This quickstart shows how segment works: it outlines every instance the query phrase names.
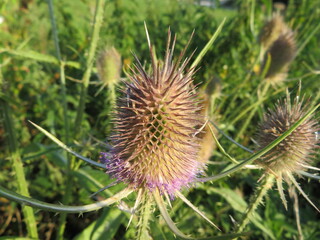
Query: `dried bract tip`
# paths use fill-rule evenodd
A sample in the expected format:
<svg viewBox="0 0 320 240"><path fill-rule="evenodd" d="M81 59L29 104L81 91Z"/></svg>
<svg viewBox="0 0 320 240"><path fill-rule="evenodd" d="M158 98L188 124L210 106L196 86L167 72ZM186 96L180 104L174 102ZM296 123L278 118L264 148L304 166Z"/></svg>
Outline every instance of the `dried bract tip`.
<svg viewBox="0 0 320 240"><path fill-rule="evenodd" d="M268 171L270 171L280 176L284 173L289 172L295 172L304 168L310 161L319 141L316 137L315 132L319 131L319 125L316 119L315 120L312 115L285 139L260 159L258 163ZM291 106L290 98L289 94L286 100L278 102L274 110L270 110L264 117L263 121L260 125L258 135L259 150L265 147L286 131L307 113L308 103L303 107L303 100L299 101L297 96Z"/></svg>
<svg viewBox="0 0 320 240"><path fill-rule="evenodd" d="M169 31L166 53L163 61L156 61L153 51L150 44L150 51L152 63L150 73L146 72L144 68L136 57L136 63L131 71L130 83L126 82L125 96L117 102L117 113L115 121L115 132L112 137L113 148L109 159L103 152L100 158L106 162L109 175L128 184L133 188L155 190L174 196L175 192L183 187L189 186L205 168L205 164L198 161L199 143L198 135L199 129L204 123L204 116L200 115L201 106L196 92L192 83L193 79L194 69L185 70L190 58L186 58L182 63L183 54L179 56L177 62L173 62L173 53L175 38L171 47L171 35Z"/></svg>
<svg viewBox="0 0 320 240"><path fill-rule="evenodd" d="M112 48L107 48L103 51L99 53L97 60L97 67L99 79L105 84L103 85L113 85L119 82L121 71L121 56L118 52L114 47L110 47Z"/></svg>

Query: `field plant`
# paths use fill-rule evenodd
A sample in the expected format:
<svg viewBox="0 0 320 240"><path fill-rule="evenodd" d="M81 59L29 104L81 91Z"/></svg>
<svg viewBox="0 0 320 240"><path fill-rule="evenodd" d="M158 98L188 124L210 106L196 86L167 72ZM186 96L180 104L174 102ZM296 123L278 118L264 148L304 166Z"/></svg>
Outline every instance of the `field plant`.
<svg viewBox="0 0 320 240"><path fill-rule="evenodd" d="M319 149L320 137L319 109L320 2L311 0L277 2L269 0L228 1L224 4L212 0L210 7L197 0L167 0L157 1L135 0L45 0L1 0L0 8L0 239L269 239L320 239Z"/></svg>

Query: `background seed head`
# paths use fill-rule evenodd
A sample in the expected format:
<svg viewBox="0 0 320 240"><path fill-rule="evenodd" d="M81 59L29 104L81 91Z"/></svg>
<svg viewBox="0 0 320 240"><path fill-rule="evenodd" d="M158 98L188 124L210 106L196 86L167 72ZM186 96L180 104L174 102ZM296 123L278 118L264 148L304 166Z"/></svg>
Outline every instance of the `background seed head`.
<svg viewBox="0 0 320 240"><path fill-rule="evenodd" d="M288 30L288 26L285 23L282 16L278 14L275 14L270 20L266 22L264 26L263 26L259 35L259 42L262 46L264 49L268 49L280 35Z"/></svg>
<svg viewBox="0 0 320 240"><path fill-rule="evenodd" d="M203 171L205 164L197 159L199 148L198 129L204 122L204 117L200 114L201 106L195 89L192 83L194 70L185 70L189 57L180 65L182 56L174 63L170 46L170 33L169 33L167 49L163 63L157 62L150 47L152 62L151 72L147 74L137 58L130 77L131 82L126 84L123 97L118 100L115 124L115 132L112 137L113 146L110 159L103 152L101 157L106 163L110 175L130 185L134 188L146 188L152 191L157 188L162 192L166 192L173 196L175 191L190 184Z"/></svg>
<svg viewBox="0 0 320 240"><path fill-rule="evenodd" d="M312 156L315 152L315 150L318 146L319 141L316 137L316 133L319 129L319 125L316 119L311 116L285 139L260 159L258 163L268 171L278 174L288 171L293 172L303 169L303 165L307 165L312 160ZM286 100L278 102L274 110L269 110L268 114L265 114L263 122L259 125L258 138L259 150L265 147L282 134L307 113L308 103L303 107L303 100L299 101L299 97L296 97L293 104L291 105L289 94Z"/></svg>
<svg viewBox="0 0 320 240"><path fill-rule="evenodd" d="M121 71L121 56L118 52L114 47L109 47L104 50L100 52L97 58L97 67L99 79L106 85L113 85L119 82Z"/></svg>
<svg viewBox="0 0 320 240"><path fill-rule="evenodd" d="M288 31L280 35L278 39L274 42L268 51L265 56L264 62L266 62L268 57L272 58L271 59L270 65L267 72L266 77L266 78L273 79L278 79L277 75L287 72L289 64L293 61L296 55L297 50L293 32L289 30Z"/></svg>

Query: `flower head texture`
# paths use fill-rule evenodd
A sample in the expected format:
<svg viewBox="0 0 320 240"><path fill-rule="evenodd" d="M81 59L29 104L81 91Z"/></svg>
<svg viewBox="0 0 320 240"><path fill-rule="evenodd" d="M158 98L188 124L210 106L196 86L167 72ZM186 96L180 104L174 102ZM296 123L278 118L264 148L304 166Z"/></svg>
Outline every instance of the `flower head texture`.
<svg viewBox="0 0 320 240"><path fill-rule="evenodd" d="M205 168L205 163L198 160L198 153L200 148L198 136L199 130L204 123L199 100L193 82L194 69L186 70L190 58L183 59L184 49L177 60L173 62L173 51L175 44L175 37L171 47L171 34L169 30L167 48L163 63L155 58L149 38L148 39L152 63L150 71L146 71L136 56L136 63L131 70L130 81L125 83L124 96L118 100L115 122L115 131L111 138L113 147L110 153L101 153L101 158L107 165L107 173L118 180L126 183L134 189L148 189L152 191L156 189L163 193L167 193L171 196L183 187L189 186Z"/></svg>
<svg viewBox="0 0 320 240"><path fill-rule="evenodd" d="M313 153L317 147L318 140L315 133L320 129L317 120L311 116L285 139L262 158L258 163L267 169L266 170L281 176L284 173L290 172L290 174L299 170L303 170L306 165L311 161ZM292 105L291 103L289 94L284 101L278 101L278 102L274 110L270 110L264 117L264 121L260 125L258 136L258 140L259 148L263 148L285 132L296 122L305 115L308 109L308 103L303 107L303 100L299 102L299 97L296 97Z"/></svg>

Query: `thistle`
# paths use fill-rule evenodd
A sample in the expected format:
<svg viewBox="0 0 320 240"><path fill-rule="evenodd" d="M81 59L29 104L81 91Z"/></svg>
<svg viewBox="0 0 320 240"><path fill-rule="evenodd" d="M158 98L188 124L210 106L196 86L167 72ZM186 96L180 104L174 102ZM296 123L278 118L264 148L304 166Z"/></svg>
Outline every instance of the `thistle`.
<svg viewBox="0 0 320 240"><path fill-rule="evenodd" d="M293 183L307 200L319 211L317 207L311 202L299 186L293 176L294 175L305 175L305 170L312 167L309 165L313 158L319 142L316 133L320 129L318 121L312 115L302 124L278 145L256 162L265 169L268 174L274 174L277 178L277 183L279 192L284 205L287 209L287 206L283 191L282 184L283 180ZM288 129L296 122L306 114L309 106L308 104L303 105L303 98L301 101L298 96L295 98L293 103L291 105L290 96L287 92L287 98L283 101L278 101L274 111L269 109L269 113L265 114L263 122L260 124L257 141L260 149L265 147Z"/></svg>
<svg viewBox="0 0 320 240"><path fill-rule="evenodd" d="M151 59L151 70L147 72L134 54L136 63L131 70L129 77L130 82L125 82L125 87L122 91L124 96L118 100L115 121L115 130L111 138L113 147L109 153L102 153L100 158L106 165L107 172L119 182L123 182L128 185L127 189L136 190L138 194L135 207L142 216L149 216L143 202L155 201L160 211L168 225L175 234L184 238L189 238L177 229L169 216L161 195L165 196L170 203L170 199L177 197L183 201L202 217L212 225L216 227L205 215L183 196L180 190L191 186L205 170L206 162L201 158L200 147L202 139L198 136L206 125L202 103L193 84L194 68L186 69L191 57L183 59L190 40L175 62L173 58L176 36L171 45L171 33L169 28L167 46L164 61L157 61L146 29L147 36ZM149 222L145 218L144 223Z"/></svg>
<svg viewBox="0 0 320 240"><path fill-rule="evenodd" d="M147 189L151 191L157 189L162 193L167 193L173 197L176 191L189 186L205 168L205 164L197 160L197 156L200 148L197 135L199 126L204 124L204 117L199 113L201 109L195 88L192 83L193 79L194 69L185 70L190 58L187 58L181 63L185 50L181 53L177 62L173 62L173 53L175 38L170 49L171 35L169 31L166 53L163 64L157 61L150 46L152 65L151 73L147 73L136 56L136 65L131 70L130 83L126 83L125 96L118 101L115 121L115 132L111 138L113 147L108 158L106 154L102 153L101 158L106 163L108 173L119 181L125 182L134 189Z"/></svg>
<svg viewBox="0 0 320 240"><path fill-rule="evenodd" d="M317 179L317 177L306 172L307 169L317 169L309 165L313 158L316 150L318 147L319 140L316 133L320 129L317 119L314 118L314 115L309 113L309 105L304 103L303 98L301 101L297 95L292 105L289 94L287 91L287 98L277 103L274 110L270 110L264 116L263 122L260 124L257 136L258 151L265 148L279 137L289 130L295 124L303 118L308 115L304 121L282 141L259 159L255 162L266 171L261 179L264 178L264 183L256 190L255 195L245 213L241 223L237 226L236 231L241 233L249 221L251 215L262 201L267 192L273 186L275 178L280 197L287 210L287 204L283 188L282 182L286 181L289 186L293 185L318 212L319 210L308 197L296 181L294 175L302 175ZM296 216L298 220L298 208L296 208ZM298 223L298 230L300 228Z"/></svg>

